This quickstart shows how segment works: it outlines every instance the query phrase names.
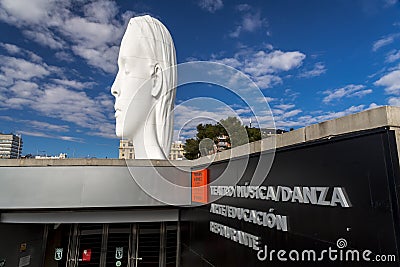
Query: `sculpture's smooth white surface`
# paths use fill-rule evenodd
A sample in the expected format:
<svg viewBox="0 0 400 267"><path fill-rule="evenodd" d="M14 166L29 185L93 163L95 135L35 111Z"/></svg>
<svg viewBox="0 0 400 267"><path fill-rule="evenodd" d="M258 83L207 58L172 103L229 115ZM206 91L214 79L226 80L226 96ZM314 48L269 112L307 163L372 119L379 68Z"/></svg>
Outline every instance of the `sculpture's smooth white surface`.
<svg viewBox="0 0 400 267"><path fill-rule="evenodd" d="M173 107L175 99L176 83L176 56L174 44L171 36L166 27L156 19L147 15L131 18L121 42L118 60L119 70L111 89L111 93L115 96L116 133L118 137L132 140L135 148L135 159L166 159L169 154L173 132Z"/></svg>

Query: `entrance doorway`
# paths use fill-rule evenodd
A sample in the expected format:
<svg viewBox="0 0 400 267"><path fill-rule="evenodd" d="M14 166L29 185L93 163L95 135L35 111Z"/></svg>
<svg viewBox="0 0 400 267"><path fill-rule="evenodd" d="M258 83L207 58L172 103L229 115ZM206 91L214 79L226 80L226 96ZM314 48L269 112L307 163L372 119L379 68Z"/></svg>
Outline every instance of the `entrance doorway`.
<svg viewBox="0 0 400 267"><path fill-rule="evenodd" d="M153 266L160 267L164 266L169 267L174 267L179 266L179 226L178 222L148 222L144 223L108 224L66 224L49 227L44 267L83 267L87 266L114 267L148 267Z"/></svg>

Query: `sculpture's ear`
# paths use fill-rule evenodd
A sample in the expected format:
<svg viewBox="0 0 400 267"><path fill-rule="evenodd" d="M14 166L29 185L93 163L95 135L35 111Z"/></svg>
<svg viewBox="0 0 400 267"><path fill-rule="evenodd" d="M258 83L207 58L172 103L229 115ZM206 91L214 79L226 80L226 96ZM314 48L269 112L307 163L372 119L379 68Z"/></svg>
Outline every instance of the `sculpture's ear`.
<svg viewBox="0 0 400 267"><path fill-rule="evenodd" d="M153 97L157 97L160 93L162 88L163 82L163 75L161 66L157 63L154 67L154 70L152 76L152 89L151 93Z"/></svg>

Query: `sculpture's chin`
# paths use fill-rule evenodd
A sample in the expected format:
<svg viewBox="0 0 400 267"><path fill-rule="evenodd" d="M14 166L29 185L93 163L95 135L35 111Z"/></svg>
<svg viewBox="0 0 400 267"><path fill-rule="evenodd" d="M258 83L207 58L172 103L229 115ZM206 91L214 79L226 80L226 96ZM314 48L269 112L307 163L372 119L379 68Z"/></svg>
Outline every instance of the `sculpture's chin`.
<svg viewBox="0 0 400 267"><path fill-rule="evenodd" d="M122 131L121 130L117 128L115 132L117 137L122 138Z"/></svg>

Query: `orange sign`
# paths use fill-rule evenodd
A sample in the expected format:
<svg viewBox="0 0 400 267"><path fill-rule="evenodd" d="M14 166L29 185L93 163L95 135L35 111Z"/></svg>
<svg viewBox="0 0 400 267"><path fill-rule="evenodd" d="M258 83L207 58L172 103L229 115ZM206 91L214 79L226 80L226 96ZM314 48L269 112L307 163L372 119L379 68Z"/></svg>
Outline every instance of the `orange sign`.
<svg viewBox="0 0 400 267"><path fill-rule="evenodd" d="M204 203L208 203L208 169L202 169L204 170L193 171L192 174L192 200L193 202Z"/></svg>

